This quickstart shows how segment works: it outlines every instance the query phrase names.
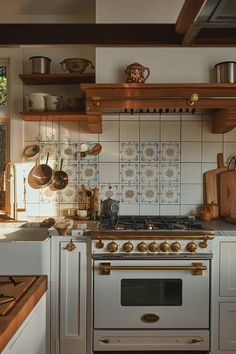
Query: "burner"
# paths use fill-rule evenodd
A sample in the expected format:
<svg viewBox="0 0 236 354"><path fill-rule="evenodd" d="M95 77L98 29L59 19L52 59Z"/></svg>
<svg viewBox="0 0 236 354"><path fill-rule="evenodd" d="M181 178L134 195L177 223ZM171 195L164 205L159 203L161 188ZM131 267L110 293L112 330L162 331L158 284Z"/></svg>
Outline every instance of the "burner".
<svg viewBox="0 0 236 354"><path fill-rule="evenodd" d="M111 221L108 219L103 217L100 221L99 229L102 230L151 230L189 230L193 229L197 230L202 229L202 225L199 221L192 217L184 216L123 216L118 216L117 221Z"/></svg>

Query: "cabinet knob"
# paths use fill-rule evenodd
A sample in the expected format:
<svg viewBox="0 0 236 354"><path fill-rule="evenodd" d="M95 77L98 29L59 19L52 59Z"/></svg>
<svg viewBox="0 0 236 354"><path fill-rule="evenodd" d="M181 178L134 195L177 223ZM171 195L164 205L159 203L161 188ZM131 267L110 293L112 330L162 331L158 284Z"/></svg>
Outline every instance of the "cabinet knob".
<svg viewBox="0 0 236 354"><path fill-rule="evenodd" d="M66 245L65 249L71 252L75 249L76 249L76 246L72 240L72 238L69 243Z"/></svg>

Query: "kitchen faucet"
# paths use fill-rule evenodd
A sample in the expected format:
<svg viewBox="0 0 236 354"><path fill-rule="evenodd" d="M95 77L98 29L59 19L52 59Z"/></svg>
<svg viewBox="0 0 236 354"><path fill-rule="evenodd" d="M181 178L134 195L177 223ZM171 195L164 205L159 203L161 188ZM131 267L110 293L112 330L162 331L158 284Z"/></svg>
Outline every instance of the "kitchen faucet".
<svg viewBox="0 0 236 354"><path fill-rule="evenodd" d="M17 203L17 195L16 176L16 168L15 163L14 163L11 161L9 161L5 166L3 173L2 187L2 191L6 192L7 190L7 182L9 182L11 181L11 177L13 177L13 185L14 189L13 198L13 217L10 216L10 219L13 220L17 221L18 219L18 212L22 212L26 211L25 202L26 202L25 193L25 178L24 181L24 208L18 208ZM7 172L9 168L9 173L12 166L12 176L10 173L9 180L7 180ZM11 212L11 199L10 197L10 214Z"/></svg>

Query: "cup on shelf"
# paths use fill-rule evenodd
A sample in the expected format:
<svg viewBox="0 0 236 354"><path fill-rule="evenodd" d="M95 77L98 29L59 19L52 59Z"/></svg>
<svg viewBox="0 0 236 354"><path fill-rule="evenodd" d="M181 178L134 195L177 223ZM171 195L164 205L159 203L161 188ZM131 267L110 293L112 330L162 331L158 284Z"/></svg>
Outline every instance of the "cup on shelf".
<svg viewBox="0 0 236 354"><path fill-rule="evenodd" d="M77 214L79 217L83 217L82 218L87 216L87 210L77 210Z"/></svg>
<svg viewBox="0 0 236 354"><path fill-rule="evenodd" d="M26 96L26 107L28 107L28 110L31 111L44 111L45 109L45 97L50 96L48 93L30 93L30 94Z"/></svg>
<svg viewBox="0 0 236 354"><path fill-rule="evenodd" d="M63 106L63 100L62 96L50 95L44 97L45 101L45 107L46 111L61 111Z"/></svg>
<svg viewBox="0 0 236 354"><path fill-rule="evenodd" d="M80 97L72 96L70 97L68 97L68 110L71 111L82 111L84 107L84 99Z"/></svg>

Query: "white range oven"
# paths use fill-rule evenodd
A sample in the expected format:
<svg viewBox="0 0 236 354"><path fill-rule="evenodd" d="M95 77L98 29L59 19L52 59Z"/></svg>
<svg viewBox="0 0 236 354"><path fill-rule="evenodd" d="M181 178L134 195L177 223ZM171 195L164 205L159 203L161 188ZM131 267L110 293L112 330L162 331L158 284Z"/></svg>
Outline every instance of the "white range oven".
<svg viewBox="0 0 236 354"><path fill-rule="evenodd" d="M210 349L209 339L210 325L209 321L210 295L210 285L213 233L205 230L183 229L160 230L156 228L154 221L149 220L154 228L131 230L123 229L101 230L93 233L92 240L93 268L93 352L113 352L146 351L175 353L182 352L208 353Z"/></svg>

